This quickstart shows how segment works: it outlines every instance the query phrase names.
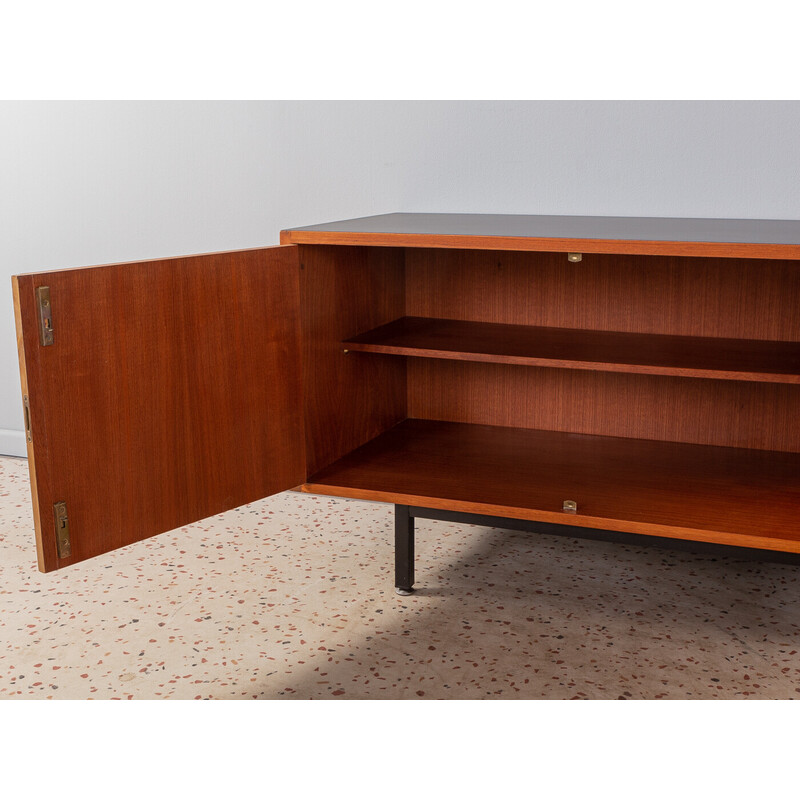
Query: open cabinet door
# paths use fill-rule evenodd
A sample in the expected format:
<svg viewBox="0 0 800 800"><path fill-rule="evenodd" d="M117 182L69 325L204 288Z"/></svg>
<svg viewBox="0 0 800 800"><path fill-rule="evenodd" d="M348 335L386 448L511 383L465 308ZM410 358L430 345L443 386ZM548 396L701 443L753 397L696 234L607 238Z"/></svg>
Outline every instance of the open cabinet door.
<svg viewBox="0 0 800 800"><path fill-rule="evenodd" d="M14 294L39 566L42 571L50 571L293 487L305 481L305 455L301 385L298 247L277 247L23 275L13 278Z"/></svg>

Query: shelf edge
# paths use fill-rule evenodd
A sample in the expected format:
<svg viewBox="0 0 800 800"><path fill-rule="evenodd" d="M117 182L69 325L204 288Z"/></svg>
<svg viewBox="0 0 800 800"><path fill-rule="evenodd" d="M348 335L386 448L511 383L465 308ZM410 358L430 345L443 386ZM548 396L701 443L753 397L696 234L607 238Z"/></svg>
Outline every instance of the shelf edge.
<svg viewBox="0 0 800 800"><path fill-rule="evenodd" d="M727 380L794 385L800 384L800 375L794 374L749 372L676 367L662 367L657 365L561 360L536 357L498 355L457 351L443 351L395 346L375 345L346 341L341 344L350 352L372 353L446 360L502 364L591 371L670 376L710 379L715 380Z"/></svg>

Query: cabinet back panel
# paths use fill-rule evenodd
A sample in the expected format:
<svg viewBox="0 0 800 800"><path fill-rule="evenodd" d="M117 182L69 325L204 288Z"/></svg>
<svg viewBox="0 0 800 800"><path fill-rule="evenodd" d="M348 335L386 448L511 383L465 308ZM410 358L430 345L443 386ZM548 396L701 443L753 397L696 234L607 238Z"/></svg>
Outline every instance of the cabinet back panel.
<svg viewBox="0 0 800 800"><path fill-rule="evenodd" d="M600 255L586 254L579 263L570 263L564 253L538 253L410 249L406 250L407 315L463 320L586 329L800 342L800 262L739 259ZM800 387L767 384L444 361L410 358L408 370L409 416L420 418L715 445L800 452Z"/></svg>
<svg viewBox="0 0 800 800"><path fill-rule="evenodd" d="M571 264L564 253L537 253L409 248L406 252L407 288L407 314L461 320L586 329L788 341L800 341L800 261L585 254L581 262Z"/></svg>
<svg viewBox="0 0 800 800"><path fill-rule="evenodd" d="M343 354L341 341L404 315L405 302L403 250L391 248L370 248L316 245L299 245L304 391L308 475L313 474L407 417L405 359L382 355L365 358Z"/></svg>
<svg viewBox="0 0 800 800"><path fill-rule="evenodd" d="M800 452L800 386L629 374L408 358L409 416L418 418L702 444Z"/></svg>

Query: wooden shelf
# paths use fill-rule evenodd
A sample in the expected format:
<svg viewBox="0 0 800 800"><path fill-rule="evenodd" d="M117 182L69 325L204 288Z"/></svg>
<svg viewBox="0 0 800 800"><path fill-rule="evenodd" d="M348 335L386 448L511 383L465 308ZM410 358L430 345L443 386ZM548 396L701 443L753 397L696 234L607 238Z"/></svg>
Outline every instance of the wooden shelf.
<svg viewBox="0 0 800 800"><path fill-rule="evenodd" d="M432 358L605 371L795 384L800 384L800 343L790 342L650 334L540 327L417 317L404 317L345 341L342 346L347 350Z"/></svg>
<svg viewBox="0 0 800 800"><path fill-rule="evenodd" d="M311 492L510 517L800 553L800 454L466 424L408 419L314 475L303 489ZM561 511L565 499L577 502L576 515Z"/></svg>

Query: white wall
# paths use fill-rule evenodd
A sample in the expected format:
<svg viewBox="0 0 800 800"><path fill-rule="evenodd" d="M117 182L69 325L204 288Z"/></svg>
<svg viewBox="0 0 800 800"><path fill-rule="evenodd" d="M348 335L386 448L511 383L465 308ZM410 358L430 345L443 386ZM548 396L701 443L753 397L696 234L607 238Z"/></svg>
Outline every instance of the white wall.
<svg viewBox="0 0 800 800"><path fill-rule="evenodd" d="M800 102L151 102L57 103L0 103L0 453L25 454L9 276L13 273L274 244L281 228L395 211L800 218Z"/></svg>

